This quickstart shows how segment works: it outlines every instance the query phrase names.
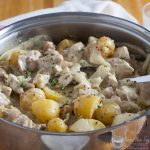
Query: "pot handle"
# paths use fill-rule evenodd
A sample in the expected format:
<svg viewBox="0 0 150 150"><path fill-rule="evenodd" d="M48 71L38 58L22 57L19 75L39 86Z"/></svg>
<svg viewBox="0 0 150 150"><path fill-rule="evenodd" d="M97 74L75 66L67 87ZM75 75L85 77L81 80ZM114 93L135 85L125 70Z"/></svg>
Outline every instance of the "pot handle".
<svg viewBox="0 0 150 150"><path fill-rule="evenodd" d="M146 126L147 127L149 127L150 125L150 110L148 110L147 113Z"/></svg>

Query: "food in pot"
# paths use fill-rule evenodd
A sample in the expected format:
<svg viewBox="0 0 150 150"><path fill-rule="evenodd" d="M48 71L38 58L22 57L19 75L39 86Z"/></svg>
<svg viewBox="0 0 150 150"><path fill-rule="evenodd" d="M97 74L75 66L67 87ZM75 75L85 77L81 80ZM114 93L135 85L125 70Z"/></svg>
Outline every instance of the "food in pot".
<svg viewBox="0 0 150 150"><path fill-rule="evenodd" d="M141 75L143 73L147 74L147 69L149 58L147 58L145 62L137 61L134 56L129 51L127 47L123 45L119 47L115 44L114 40L109 37L104 36L99 38L89 36L88 43L85 44L79 41L75 41L71 39L64 39L57 44L50 41L43 42L43 48L35 49L19 49L17 48L5 53L0 56L0 116L19 125L40 130L45 130L53 132L75 132L90 131L108 127L128 121L138 116L138 113L146 109L150 106L150 100L149 83L143 83L139 84L131 83L123 83L119 81L123 79Z"/></svg>

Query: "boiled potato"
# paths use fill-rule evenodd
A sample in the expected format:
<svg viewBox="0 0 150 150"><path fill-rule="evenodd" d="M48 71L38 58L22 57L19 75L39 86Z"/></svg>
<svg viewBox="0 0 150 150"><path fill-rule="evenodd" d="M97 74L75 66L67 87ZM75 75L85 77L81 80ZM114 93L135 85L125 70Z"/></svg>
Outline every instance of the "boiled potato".
<svg viewBox="0 0 150 150"><path fill-rule="evenodd" d="M7 62L8 61L10 57L13 52L19 50L17 49L12 49L8 51L7 51L0 55L0 61L6 61Z"/></svg>
<svg viewBox="0 0 150 150"><path fill-rule="evenodd" d="M46 98L51 99L56 101L60 101L63 97L64 99L64 94L63 96L60 92L59 94L58 92L53 90L48 87L45 86L43 89L44 92L46 96Z"/></svg>
<svg viewBox="0 0 150 150"><path fill-rule="evenodd" d="M43 91L40 89L36 88L32 88L28 90L20 96L20 106L25 110L30 111L31 109L32 103L37 100L40 99L45 99L45 95Z"/></svg>
<svg viewBox="0 0 150 150"><path fill-rule="evenodd" d="M60 111L59 104L57 102L49 99L44 99L42 100L38 100L32 103L32 110L33 114L38 118L36 119L40 119L38 120L43 123L47 123L50 120L54 118L60 117L59 116Z"/></svg>
<svg viewBox="0 0 150 150"><path fill-rule="evenodd" d="M119 105L113 102L105 102L101 107L96 110L94 115L95 119L96 119L102 122L106 125L111 125L115 116L121 113L121 110Z"/></svg>
<svg viewBox="0 0 150 150"><path fill-rule="evenodd" d="M47 127L48 131L59 132L66 132L68 127L65 123L64 120L63 120L59 118L55 118L51 120L50 120L47 125Z"/></svg>
<svg viewBox="0 0 150 150"><path fill-rule="evenodd" d="M65 39L61 41L57 46L57 50L61 52L65 49L71 47L75 42L73 40L67 39Z"/></svg>
<svg viewBox="0 0 150 150"><path fill-rule="evenodd" d="M78 132L89 131L96 130L100 129L105 128L105 125L101 122L97 120L93 119L79 119L79 120L72 124L69 128L70 131Z"/></svg>
<svg viewBox="0 0 150 150"><path fill-rule="evenodd" d="M111 38L103 36L104 37L99 38L97 42L97 46L100 50L103 56L105 57L109 57L113 55L114 53L115 47L114 40L111 39Z"/></svg>
<svg viewBox="0 0 150 150"><path fill-rule="evenodd" d="M17 50L13 51L9 59L9 64L12 69L16 68L18 65L18 59L19 55L21 55L25 53L25 50Z"/></svg>
<svg viewBox="0 0 150 150"><path fill-rule="evenodd" d="M123 123L132 119L138 116L140 114L128 113L122 113L124 114L119 114L115 116L113 122L112 121L112 126L115 125Z"/></svg>
<svg viewBox="0 0 150 150"><path fill-rule="evenodd" d="M75 101L74 106L74 111L75 115L81 117L86 118L90 118L88 119L92 118L95 111L98 107L100 105L101 99L100 97L91 95L84 95L82 96L81 96Z"/></svg>

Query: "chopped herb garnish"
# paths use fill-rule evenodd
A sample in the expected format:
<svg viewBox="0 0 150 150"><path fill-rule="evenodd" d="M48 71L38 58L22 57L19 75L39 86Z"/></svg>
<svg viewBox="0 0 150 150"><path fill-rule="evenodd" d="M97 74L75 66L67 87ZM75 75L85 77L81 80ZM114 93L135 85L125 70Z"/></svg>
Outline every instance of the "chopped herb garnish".
<svg viewBox="0 0 150 150"><path fill-rule="evenodd" d="M61 89L64 89L65 87L62 83L60 86Z"/></svg>
<svg viewBox="0 0 150 150"><path fill-rule="evenodd" d="M57 85L59 76L58 75L54 77L49 80L50 84L52 85L50 86L56 86Z"/></svg>
<svg viewBox="0 0 150 150"><path fill-rule="evenodd" d="M22 88L25 88L25 83L22 81L20 84L21 89Z"/></svg>
<svg viewBox="0 0 150 150"><path fill-rule="evenodd" d="M98 109L99 108L102 106L98 105Z"/></svg>
<svg viewBox="0 0 150 150"><path fill-rule="evenodd" d="M73 85L77 85L77 83L74 79L71 83Z"/></svg>
<svg viewBox="0 0 150 150"><path fill-rule="evenodd" d="M25 70L24 77L26 78L31 77L32 73L30 69L29 68Z"/></svg>

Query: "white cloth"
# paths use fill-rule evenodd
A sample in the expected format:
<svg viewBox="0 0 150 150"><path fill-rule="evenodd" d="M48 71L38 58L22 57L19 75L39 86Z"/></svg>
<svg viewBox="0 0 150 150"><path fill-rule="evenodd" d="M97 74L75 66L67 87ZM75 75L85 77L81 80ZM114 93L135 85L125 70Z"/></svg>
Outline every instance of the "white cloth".
<svg viewBox="0 0 150 150"><path fill-rule="evenodd" d="M85 12L91 12L105 14L114 16L128 20L133 22L138 23L138 21L130 14L126 11L123 7L116 3L111 1L112 0L103 0L105 1L97 0L69 0L65 1L60 5L56 7L52 8L45 9L39 10L24 14L4 20L5 21L0 21L0 26L6 26L10 24L21 20L24 19L39 15L52 13L57 12L72 12L76 11Z"/></svg>

